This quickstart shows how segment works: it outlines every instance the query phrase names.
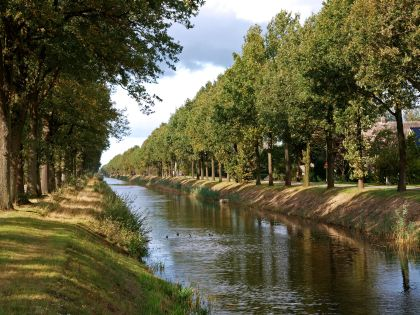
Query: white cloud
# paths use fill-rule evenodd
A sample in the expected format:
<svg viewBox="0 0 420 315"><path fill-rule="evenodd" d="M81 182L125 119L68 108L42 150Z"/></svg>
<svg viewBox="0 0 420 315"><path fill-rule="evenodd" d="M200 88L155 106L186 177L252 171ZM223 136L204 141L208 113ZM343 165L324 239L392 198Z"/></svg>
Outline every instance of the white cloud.
<svg viewBox="0 0 420 315"><path fill-rule="evenodd" d="M257 1L253 0L206 0L205 8L224 14L232 13L239 19L250 21L254 23L261 23L270 21L276 13L283 9L289 11L296 13L300 13L303 19L309 17L312 12L317 12L320 8L322 4L322 0L261 0Z"/></svg>
<svg viewBox="0 0 420 315"><path fill-rule="evenodd" d="M112 98L118 108L126 108L126 113L129 121L132 134L119 143L112 138L110 148L102 154L101 163L105 164L114 156L123 152L133 146L140 145L146 139L149 134L163 122L167 122L170 117L178 107L182 106L187 98L193 98L199 89L208 81L213 81L224 71L223 67L210 64L202 64L202 67L196 70L188 69L180 65L178 69L173 76L162 77L157 84L147 86L147 90L152 94L157 94L163 101L155 105L155 113L147 116L141 113L136 102L128 96L126 92L121 88L117 88L116 92L112 95Z"/></svg>

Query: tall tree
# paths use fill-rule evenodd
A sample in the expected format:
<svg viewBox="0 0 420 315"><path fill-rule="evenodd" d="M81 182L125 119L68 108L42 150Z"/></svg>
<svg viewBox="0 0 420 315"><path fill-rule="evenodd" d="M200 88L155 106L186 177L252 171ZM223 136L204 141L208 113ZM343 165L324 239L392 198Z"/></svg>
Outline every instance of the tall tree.
<svg viewBox="0 0 420 315"><path fill-rule="evenodd" d="M406 172L407 162L406 141L403 126L403 110L413 107L418 104L420 89L420 58L418 46L420 39L419 25L420 21L419 11L420 5L417 1L405 0L401 1L369 0L363 1L357 0L354 4L347 20L347 28L351 38L346 52L356 74L357 83L366 93L378 107L391 113L395 118L397 125L399 152L399 170L398 191L406 191Z"/></svg>

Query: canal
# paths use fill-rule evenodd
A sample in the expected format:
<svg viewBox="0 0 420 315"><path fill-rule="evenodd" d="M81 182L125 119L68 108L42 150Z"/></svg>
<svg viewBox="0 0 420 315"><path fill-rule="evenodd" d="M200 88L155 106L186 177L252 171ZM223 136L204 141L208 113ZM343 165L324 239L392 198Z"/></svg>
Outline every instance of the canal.
<svg viewBox="0 0 420 315"><path fill-rule="evenodd" d="M147 262L162 278L196 288L210 301L212 314L420 314L420 255L403 253L371 245L361 238L335 227L308 222L300 219L260 212L256 209L233 207L223 204L203 202L184 195L170 194L153 189L131 185L119 180L106 178L107 182L118 195L128 195L132 202L132 211L140 211L146 214L151 239L149 256Z"/></svg>

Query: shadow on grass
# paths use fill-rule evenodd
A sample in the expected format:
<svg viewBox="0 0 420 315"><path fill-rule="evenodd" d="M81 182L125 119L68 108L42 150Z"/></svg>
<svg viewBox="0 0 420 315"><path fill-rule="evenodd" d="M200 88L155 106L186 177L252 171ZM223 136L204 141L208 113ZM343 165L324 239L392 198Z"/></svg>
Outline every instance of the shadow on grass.
<svg viewBox="0 0 420 315"><path fill-rule="evenodd" d="M135 260L117 253L110 246L106 246L103 239L87 231L78 225L32 217L25 217L26 213L17 213L12 217L0 217L0 314L141 314L188 314L188 302L181 294L179 288L154 277Z"/></svg>

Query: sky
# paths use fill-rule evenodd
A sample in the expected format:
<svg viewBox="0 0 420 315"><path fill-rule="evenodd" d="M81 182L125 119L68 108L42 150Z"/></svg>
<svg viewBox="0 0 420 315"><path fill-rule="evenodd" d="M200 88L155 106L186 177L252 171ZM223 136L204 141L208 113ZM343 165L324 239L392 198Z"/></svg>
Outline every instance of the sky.
<svg viewBox="0 0 420 315"><path fill-rule="evenodd" d="M179 56L179 61L176 65L176 71L167 71L158 79L156 84L149 84L145 86L151 95L157 94L163 101L156 103L153 114L145 115L140 112L139 107L135 101L129 97L123 89L117 87L112 95L112 100L117 108L125 110L130 126L131 134L120 141L110 139L110 148L102 154L101 163L105 164L115 156L136 145L141 145L151 132L163 122L167 122L176 109L183 105L187 98L193 98L199 89L209 81L213 81L233 63L232 52L240 52L244 36L251 25L258 24L264 28L276 13L283 9L291 12L300 14L302 22L310 15L319 11L323 0L207 0L197 16L192 19L195 28L187 30L181 25L172 25L169 34L183 46L183 51Z"/></svg>

